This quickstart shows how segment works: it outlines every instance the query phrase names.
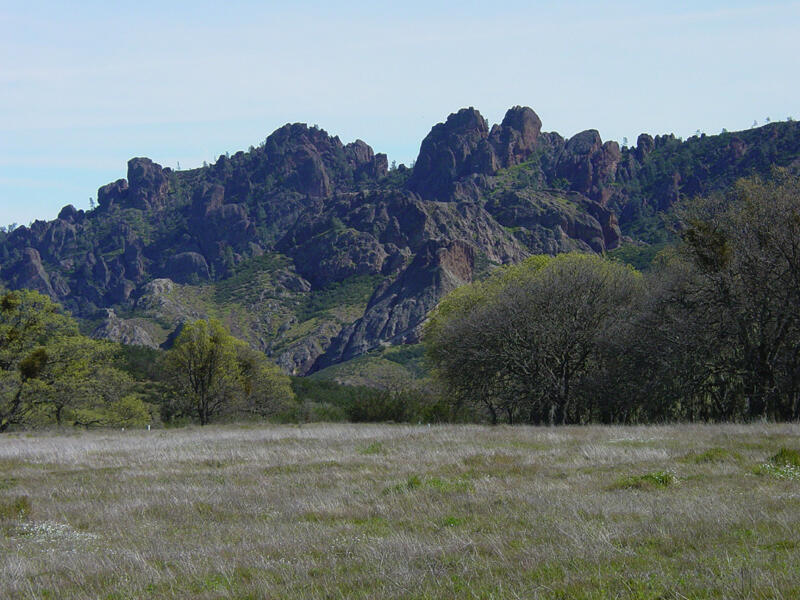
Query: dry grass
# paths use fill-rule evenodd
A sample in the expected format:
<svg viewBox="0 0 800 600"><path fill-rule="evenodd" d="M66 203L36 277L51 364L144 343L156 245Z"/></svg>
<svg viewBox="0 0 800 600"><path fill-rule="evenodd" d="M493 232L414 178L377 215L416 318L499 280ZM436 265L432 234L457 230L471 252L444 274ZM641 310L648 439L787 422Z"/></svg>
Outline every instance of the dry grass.
<svg viewBox="0 0 800 600"><path fill-rule="evenodd" d="M800 598L800 479L776 474L789 468L769 461L784 449L800 448L800 425L541 428L460 426L318 425L298 427L221 427L164 431L5 435L0 440L0 598Z"/></svg>

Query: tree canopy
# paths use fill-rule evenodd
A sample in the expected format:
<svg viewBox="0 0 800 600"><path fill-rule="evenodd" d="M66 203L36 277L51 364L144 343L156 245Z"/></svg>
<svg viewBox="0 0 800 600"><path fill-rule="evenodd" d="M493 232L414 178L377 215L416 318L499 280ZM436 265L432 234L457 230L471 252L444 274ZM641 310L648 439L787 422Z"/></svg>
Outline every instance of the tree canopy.
<svg viewBox="0 0 800 600"><path fill-rule="evenodd" d="M599 256L563 255L554 258L536 257L450 294L440 303L423 334L429 359L455 407L482 406L494 423L502 414L511 422L520 418L534 423L617 422L676 420L800 419L800 178L778 169L769 182L755 177L739 181L726 193L685 203L675 212L679 242L659 254L650 272L643 275Z"/></svg>
<svg viewBox="0 0 800 600"><path fill-rule="evenodd" d="M200 320L185 325L172 348L166 353L165 364L172 403L171 411L176 415L194 416L201 425L206 425L214 418L226 413L243 412L264 416L278 412L293 396L288 377L281 374L278 367L268 362L263 354L253 351L244 343L230 335L219 321L212 319L208 321Z"/></svg>
<svg viewBox="0 0 800 600"><path fill-rule="evenodd" d="M33 290L4 291L0 297L0 433L12 426L52 422L59 425L68 420L80 425L101 424L112 425L150 422L150 411L133 392L130 379L112 366L114 347L108 343L90 339L79 334L75 321L61 311L60 307L47 297Z"/></svg>
<svg viewBox="0 0 800 600"><path fill-rule="evenodd" d="M494 423L503 412L510 422L520 418L532 423L577 422L592 419L592 396L582 390L583 379L599 362L604 340L641 289L640 275L630 268L593 255L567 254L551 258L539 256L503 271L488 280L457 290L440 304L426 328L424 337L429 356L439 377L460 404L484 405Z"/></svg>

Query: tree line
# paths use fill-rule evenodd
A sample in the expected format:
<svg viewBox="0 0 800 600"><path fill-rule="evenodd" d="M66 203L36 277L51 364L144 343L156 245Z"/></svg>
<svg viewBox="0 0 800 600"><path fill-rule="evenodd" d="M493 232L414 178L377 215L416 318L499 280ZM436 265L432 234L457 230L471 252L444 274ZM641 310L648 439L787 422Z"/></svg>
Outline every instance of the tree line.
<svg viewBox="0 0 800 600"><path fill-rule="evenodd" d="M380 388L346 385L331 381L285 376L265 355L232 336L217 319L201 320L184 324L170 349L164 351L91 339L80 334L77 323L48 297L32 290L0 290L0 433L12 429L52 426L107 427L140 427L150 424L173 426L195 423L202 425L224 420L266 420L282 422L333 421L368 422L427 422L448 420L450 412L424 385L398 380Z"/></svg>
<svg viewBox="0 0 800 600"><path fill-rule="evenodd" d="M554 257L536 256L451 293L437 306L423 333L428 358L453 411L469 418L535 423L627 423L678 420L795 420L800 418L800 178L778 170L769 182L754 178L738 181L729 192L679 206L672 216L679 242L660 253L647 273L596 255L568 254Z"/></svg>
<svg viewBox="0 0 800 600"><path fill-rule="evenodd" d="M229 334L218 320L198 321L184 325L171 350L162 353L91 339L80 334L76 322L48 297L31 290L0 291L0 433L14 427L56 425L133 427L158 422L197 422L203 426L218 418L268 418L284 409L294 398L289 379L263 355Z"/></svg>
<svg viewBox="0 0 800 600"><path fill-rule="evenodd" d="M543 424L659 422L681 420L797 420L800 416L800 178L778 169L768 183L756 177L739 181L726 193L680 205L669 217L679 241L658 253L645 273L620 262L592 254L537 255L448 294L431 315L423 331L426 359L436 384L397 382L385 389L358 388L286 376L263 355L232 336L214 319L186 323L169 351L158 351L94 340L81 335L75 321L49 298L31 290L0 291L0 433L14 427L57 425L128 427L160 422L168 424L234 419L389 421L426 422L456 420Z"/></svg>

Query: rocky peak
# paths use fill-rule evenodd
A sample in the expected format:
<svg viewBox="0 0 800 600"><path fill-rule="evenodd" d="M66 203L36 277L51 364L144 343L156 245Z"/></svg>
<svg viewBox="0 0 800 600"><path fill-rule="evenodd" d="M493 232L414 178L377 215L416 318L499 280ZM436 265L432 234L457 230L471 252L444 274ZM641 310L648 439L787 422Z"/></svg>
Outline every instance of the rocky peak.
<svg viewBox="0 0 800 600"><path fill-rule="evenodd" d="M114 205L136 208L142 210L157 210L165 207L169 186L168 169L162 169L161 165L154 163L150 158L137 157L128 160L127 179L121 179L98 188L98 204L101 209L107 209Z"/></svg>
<svg viewBox="0 0 800 600"><path fill-rule="evenodd" d="M614 182L618 164L622 156L618 143L613 141L603 143L598 131L593 129L578 133L567 141L559 158L556 170L557 177L563 178L570 182L570 189L580 193L604 206L608 202L611 192L608 184Z"/></svg>
<svg viewBox="0 0 800 600"><path fill-rule="evenodd" d="M147 158L138 157L128 161L127 179L128 183L128 200L131 206L143 210L159 209L164 207L169 186L169 181L164 169L158 164Z"/></svg>
<svg viewBox="0 0 800 600"><path fill-rule="evenodd" d="M471 107L449 115L446 122L435 125L423 141L408 185L410 189L420 194L423 198L444 201L452 200L456 180L471 174L494 174L499 166L492 145L488 141L489 131L487 122L477 110Z"/></svg>
<svg viewBox="0 0 800 600"><path fill-rule="evenodd" d="M313 146L321 152L328 150L332 147L344 148L338 136L331 136L323 129L314 126L310 127L305 123L288 123L274 131L266 140L266 148L268 153L273 154L303 146Z"/></svg>
<svg viewBox="0 0 800 600"><path fill-rule="evenodd" d="M655 144L652 136L646 133L643 133L638 136L636 148L637 157L641 162L655 148Z"/></svg>
<svg viewBox="0 0 800 600"><path fill-rule="evenodd" d="M354 142L346 145L344 149L348 162L357 178L362 175L373 178L379 178L385 176L388 172L388 159L386 155L381 153L374 154L373 149L362 140L359 139Z"/></svg>
<svg viewBox="0 0 800 600"><path fill-rule="evenodd" d="M127 200L129 187L127 179L120 179L112 183L107 184L99 188L97 194L98 204L101 209L107 209L116 204L124 204Z"/></svg>
<svg viewBox="0 0 800 600"><path fill-rule="evenodd" d="M286 179L298 192L313 197L328 197L332 192L331 176L328 169L334 162L336 157L344 157L344 147L338 137L331 137L324 130L313 127L309 128L305 123L285 124L267 138L265 148L271 171Z"/></svg>
<svg viewBox="0 0 800 600"><path fill-rule="evenodd" d="M70 204L63 207L59 213L57 218L60 220L65 221L71 224L76 222L78 220L83 216L83 211L77 211L73 205Z"/></svg>
<svg viewBox="0 0 800 600"><path fill-rule="evenodd" d="M557 176L569 181L572 190L588 196L593 185L594 170L591 157L602 149L602 141L597 130L587 130L577 134L568 140L557 166Z"/></svg>
<svg viewBox="0 0 800 600"><path fill-rule="evenodd" d="M173 173L145 158L131 159L126 178L103 186L98 192L99 209L85 213L67 205L52 222L38 221L0 237L0 280L4 286L39 289L79 316L96 319L100 308L136 309L143 317L127 322L108 312L100 335L133 343L147 343L144 334L128 327L142 325L153 341L162 339L162 324L205 316L191 305L192 285L238 276L199 303L213 310L219 298L247 315L236 335L273 354L290 372L303 373L387 344L414 340L427 313L445 292L471 279L475 263L482 272L491 265L517 262L531 253L555 253L573 250L604 252L621 243L620 221L628 232L646 231L633 225L680 199L719 190L744 174L765 173L770 166L800 166L800 123L777 123L767 128L681 141L671 136L639 136L636 147L623 150L591 129L566 140L557 133L541 131L541 121L532 109L516 106L492 129L474 108L461 109L433 128L423 142L413 175L402 169L386 178L388 160L360 139L346 145L317 127L290 123L272 134L262 146L220 157L212 167ZM341 292L349 304L307 316L317 300Z"/></svg>
<svg viewBox="0 0 800 600"><path fill-rule="evenodd" d="M567 141L565 151L570 154L577 155L591 155L598 151L602 145L602 140L598 130L590 129L581 132L575 135Z"/></svg>
<svg viewBox="0 0 800 600"><path fill-rule="evenodd" d="M359 139L345 146L345 151L348 158L348 161L353 168L357 168L365 164L372 162L374 158L374 153L372 148L362 140Z"/></svg>
<svg viewBox="0 0 800 600"><path fill-rule="evenodd" d="M507 111L502 123L493 127L489 139L492 146L502 167L509 167L526 161L535 150L542 126L541 120L533 110L527 107L515 106Z"/></svg>

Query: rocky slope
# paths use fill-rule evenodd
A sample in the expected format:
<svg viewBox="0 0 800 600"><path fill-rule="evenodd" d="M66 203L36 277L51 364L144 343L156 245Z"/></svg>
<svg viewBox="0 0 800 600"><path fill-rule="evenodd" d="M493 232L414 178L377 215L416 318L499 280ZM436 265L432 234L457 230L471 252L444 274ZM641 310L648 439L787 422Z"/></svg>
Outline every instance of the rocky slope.
<svg viewBox="0 0 800 600"><path fill-rule="evenodd" d="M435 126L423 141L414 167L389 171L386 157L359 140L347 145L318 128L295 123L279 128L257 148L222 157L213 165L189 171L173 171L143 157L129 160L127 176L98 189L98 207L86 213L67 205L52 222L39 221L0 236L0 280L5 286L37 289L67 306L95 336L151 346L169 344L184 320L212 315L223 319L235 334L271 355L287 372L305 374L387 345L416 341L423 319L445 293L498 265L517 261L532 253L555 253L572 250L605 252L625 243L653 243L664 237L657 216L679 199L722 189L740 176L768 172L773 165L799 167L800 125L780 122L748 131L678 140L673 136L640 136L635 147L623 148L590 129L569 139L543 131L540 119L531 108L513 107L499 125L490 126L475 108L462 109Z"/></svg>

